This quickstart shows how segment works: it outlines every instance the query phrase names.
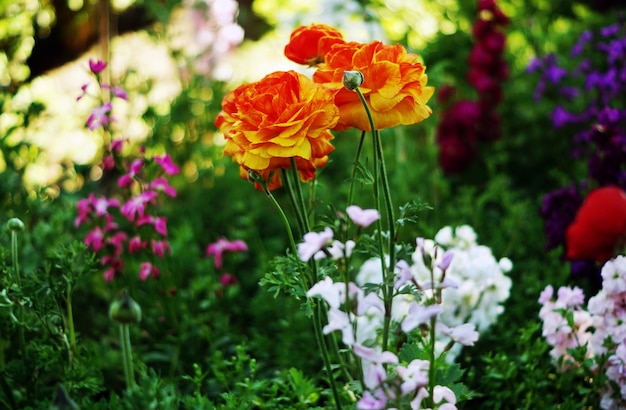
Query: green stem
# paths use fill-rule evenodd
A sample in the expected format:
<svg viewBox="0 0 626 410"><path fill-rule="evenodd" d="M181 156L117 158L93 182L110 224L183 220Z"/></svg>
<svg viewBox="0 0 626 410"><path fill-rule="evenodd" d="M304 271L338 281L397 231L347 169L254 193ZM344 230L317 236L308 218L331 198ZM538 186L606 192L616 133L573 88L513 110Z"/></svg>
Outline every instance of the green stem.
<svg viewBox="0 0 626 410"><path fill-rule="evenodd" d="M72 284L68 283L66 293L66 306L68 321L68 325L70 342L71 358L74 359L76 352L76 337L73 317L72 298L72 290L71 285Z"/></svg>
<svg viewBox="0 0 626 410"><path fill-rule="evenodd" d="M355 156L351 175L351 179L348 196L347 205L348 206L352 205L352 202L355 182L357 166L358 165L360 156L366 135L366 131L362 131L361 135Z"/></svg>
<svg viewBox="0 0 626 410"><path fill-rule="evenodd" d="M120 338L122 350L124 373L126 381L127 389L132 389L136 387L136 384L134 376L134 367L132 355L132 350L130 336L129 324L123 322L120 326Z"/></svg>
<svg viewBox="0 0 626 410"><path fill-rule="evenodd" d="M300 211L303 218L304 232L310 232L310 225L306 205L302 191L296 162L294 157L291 157L292 172L293 178L293 183L295 190L296 199L300 208Z"/></svg>
<svg viewBox="0 0 626 410"><path fill-rule="evenodd" d="M299 235L300 237L306 233L304 221L305 217L302 213L300 208L298 205L298 201L297 199L289 177L285 169L281 169L281 174L284 185L288 193L292 207L293 207L297 222L300 230Z"/></svg>
<svg viewBox="0 0 626 410"><path fill-rule="evenodd" d="M383 298L385 309L385 315L383 329L383 334L382 349L386 350L388 345L390 324L393 299L393 275L395 264L395 220L383 150L379 132L376 130L371 112L362 91L357 87L355 90L359 97L366 112L370 126L373 138L374 152L374 195L377 206L379 206L379 191L378 184L381 183L383 193L386 216L388 237L387 250L389 258L389 263L385 264L384 247L382 236L382 220L377 221L380 252L383 276Z"/></svg>
<svg viewBox="0 0 626 410"><path fill-rule="evenodd" d="M266 194L272 203L279 213L285 225L288 236L291 250L296 258L298 254L296 244L290 224L288 219L282 208L276 199L270 191L266 189Z"/></svg>
<svg viewBox="0 0 626 410"><path fill-rule="evenodd" d="M12 229L11 236L12 262L14 267L15 281L18 287L20 294L21 295L22 289L20 273L19 266L18 249L17 232ZM24 322L24 307L21 300L21 296L18 304L18 309L17 316L19 324L18 327L18 335L19 339L20 351L23 358L25 355L25 349L26 341L25 343Z"/></svg>
<svg viewBox="0 0 626 410"><path fill-rule="evenodd" d="M312 309L314 313L314 320L313 320L316 339L321 353L324 365L328 374L328 378L334 398L336 410L341 410L342 408L339 393L332 370L332 365L330 359L330 357L324 336L322 332L321 317L322 317L321 306L318 304Z"/></svg>

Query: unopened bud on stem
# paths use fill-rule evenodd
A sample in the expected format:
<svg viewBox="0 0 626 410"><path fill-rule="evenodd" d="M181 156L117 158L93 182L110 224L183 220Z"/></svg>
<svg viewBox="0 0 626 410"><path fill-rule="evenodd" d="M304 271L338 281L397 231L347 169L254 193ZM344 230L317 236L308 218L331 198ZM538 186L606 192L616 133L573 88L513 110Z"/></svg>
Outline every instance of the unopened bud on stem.
<svg viewBox="0 0 626 410"><path fill-rule="evenodd" d="M361 86L364 81L364 75L359 71L344 71L343 78L343 85L349 90L354 90L360 86Z"/></svg>

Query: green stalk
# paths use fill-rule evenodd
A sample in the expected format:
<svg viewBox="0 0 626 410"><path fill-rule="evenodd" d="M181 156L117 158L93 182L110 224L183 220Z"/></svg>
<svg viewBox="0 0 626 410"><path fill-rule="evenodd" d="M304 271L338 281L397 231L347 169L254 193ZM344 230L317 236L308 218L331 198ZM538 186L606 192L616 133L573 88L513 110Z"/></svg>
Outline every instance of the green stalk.
<svg viewBox="0 0 626 410"><path fill-rule="evenodd" d="M281 174L284 185L288 193L291 204L294 210L300 231L299 233L300 237L306 233L304 220L306 216L302 215L300 207L298 206L298 202L296 197L289 177L285 169L281 169Z"/></svg>
<svg viewBox="0 0 626 410"><path fill-rule="evenodd" d="M17 234L16 230L12 229L11 236L11 240L12 260L14 268L15 277L15 281L21 293L22 289L20 273L19 268L18 247ZM18 326L19 348L23 358L25 355L25 349L26 341L25 343L24 322L24 307L21 301L18 301L18 309L17 316L19 324Z"/></svg>
<svg viewBox="0 0 626 410"><path fill-rule="evenodd" d="M306 208L306 204L304 198L301 187L299 175L296 162L294 157L291 157L291 162L293 179L293 183L295 190L296 199L300 208L300 212L303 218L303 221L305 232L310 232L310 227L308 215Z"/></svg>
<svg viewBox="0 0 626 410"><path fill-rule="evenodd" d="M365 131L362 131L361 135L355 156L351 175L351 179L348 196L347 205L348 206L352 205L352 202L355 182L357 166L365 139L366 133Z"/></svg>
<svg viewBox="0 0 626 410"><path fill-rule="evenodd" d="M384 322L382 347L383 351L387 349L389 336L389 332L393 299L393 283L392 279L395 263L395 247L394 243L395 239L395 220L383 150L379 132L376 130L371 112L362 91L357 86L356 91L364 107L372 131L374 150L374 194L377 206L379 205L379 191L378 184L381 182L387 220L389 265L385 264L384 249L382 238L382 221L379 219L377 223L379 232L379 245L381 256L381 262L383 270L383 297L385 308L385 317Z"/></svg>
<svg viewBox="0 0 626 410"><path fill-rule="evenodd" d="M68 321L68 326L70 342L71 358L73 359L76 353L76 337L73 317L72 298L72 290L71 285L68 281L67 285L66 296L66 306Z"/></svg>
<svg viewBox="0 0 626 410"><path fill-rule="evenodd" d="M127 389L131 390L136 387L136 382L134 376L134 367L132 355L132 349L130 337L129 324L127 323L120 323L120 338L122 350L124 373L126 381Z"/></svg>
<svg viewBox="0 0 626 410"><path fill-rule="evenodd" d="M313 317L314 332L324 365L328 374L331 387L337 410L341 410L341 406L339 392L332 371L332 367L325 339L322 331L320 306L319 305L312 309ZM279 213L285 225L289 239L290 245L295 258L297 258L298 253L292 230L288 219L282 208L263 180L259 180L266 194ZM309 226L304 209L300 207L304 203L302 194L297 176L297 168L295 168L295 160L292 160L292 166L297 180L293 183L296 187L295 192L289 192L293 204L295 208L296 214L303 217L301 222L304 226L305 232L309 232ZM311 283L307 283L303 275L300 275L305 289L310 288L317 278L317 271L315 261L311 261L312 272ZM290 184L286 184L286 188L290 190L294 188Z"/></svg>

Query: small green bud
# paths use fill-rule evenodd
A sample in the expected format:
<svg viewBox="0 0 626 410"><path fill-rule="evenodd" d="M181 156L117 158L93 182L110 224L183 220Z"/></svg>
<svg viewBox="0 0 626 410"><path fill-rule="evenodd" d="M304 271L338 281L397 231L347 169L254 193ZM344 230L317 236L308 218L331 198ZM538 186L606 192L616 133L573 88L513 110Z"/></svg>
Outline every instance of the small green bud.
<svg viewBox="0 0 626 410"><path fill-rule="evenodd" d="M354 90L360 86L361 86L364 81L364 75L359 71L344 71L343 78L343 85L349 90Z"/></svg>
<svg viewBox="0 0 626 410"><path fill-rule="evenodd" d="M22 232L25 228L24 224L20 219L16 218L12 218L7 222L7 226L11 231L18 232Z"/></svg>
<svg viewBox="0 0 626 410"><path fill-rule="evenodd" d="M109 318L122 324L127 324L133 322L138 323L141 321L142 311L140 306L131 298L126 289L123 289L118 295L116 300L111 303L109 311Z"/></svg>
<svg viewBox="0 0 626 410"><path fill-rule="evenodd" d="M255 170L249 169L247 172L247 180L252 183L256 183L262 181L263 181L263 179L259 172Z"/></svg>

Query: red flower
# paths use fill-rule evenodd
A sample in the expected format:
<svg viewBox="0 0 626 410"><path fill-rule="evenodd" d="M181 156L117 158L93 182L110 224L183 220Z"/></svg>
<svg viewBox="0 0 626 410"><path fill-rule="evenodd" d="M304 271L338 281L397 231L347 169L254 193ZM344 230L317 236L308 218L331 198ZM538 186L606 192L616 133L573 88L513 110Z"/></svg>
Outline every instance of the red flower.
<svg viewBox="0 0 626 410"><path fill-rule="evenodd" d="M574 222L568 227L566 235L566 257L571 260L586 259L594 259L601 263L613 257L626 238L626 193L620 188L613 186L594 189L587 197L579 209Z"/></svg>
<svg viewBox="0 0 626 410"><path fill-rule="evenodd" d="M334 44L344 42L341 33L333 27L323 24L313 24L308 26L302 26L297 29L291 34L289 42L284 50L285 56L290 60L300 64L314 66L324 61L324 56Z"/></svg>

